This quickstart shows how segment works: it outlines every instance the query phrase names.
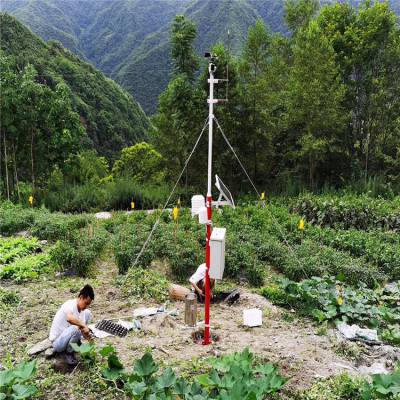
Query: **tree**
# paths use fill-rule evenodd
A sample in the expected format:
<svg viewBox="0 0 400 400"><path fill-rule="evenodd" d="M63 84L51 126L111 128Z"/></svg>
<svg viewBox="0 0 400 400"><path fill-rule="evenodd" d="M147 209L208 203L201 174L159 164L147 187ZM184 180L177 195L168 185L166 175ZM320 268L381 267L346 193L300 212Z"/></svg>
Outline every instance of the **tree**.
<svg viewBox="0 0 400 400"><path fill-rule="evenodd" d="M159 184L163 182L165 178L165 172L164 161L160 153L155 150L153 146L144 142L142 142L130 147L124 148L121 154L121 158L115 162L112 171L114 177L121 178L129 178L141 184Z"/></svg>
<svg viewBox="0 0 400 400"><path fill-rule="evenodd" d="M193 48L193 41L195 37L195 25L182 16L178 16L174 19L171 39L173 43L172 54L174 66L174 76L164 92L159 96L159 107L157 113L153 118L153 127L150 133L154 146L162 155L165 159L168 167L169 178L175 177L181 171L201 129L203 123L206 117L206 113L201 111L205 102L205 93L192 81L197 64L193 61L196 59Z"/></svg>
<svg viewBox="0 0 400 400"><path fill-rule="evenodd" d="M174 19L171 32L171 44L172 48L171 52L173 63L173 71L174 75L184 74L190 81L194 81L194 74L198 67L198 61L197 57L193 51L193 42L196 36L196 29L195 24L191 21L186 19L184 15L177 15Z"/></svg>
<svg viewBox="0 0 400 400"><path fill-rule="evenodd" d="M308 173L309 185L312 190L316 189L317 169L320 163L326 160L329 154L336 152L337 138L336 133L342 129L344 122L343 118L345 114L342 105L345 88L341 81L338 69L336 65L334 51L330 43L322 34L316 22L312 21L309 26L298 33L294 42L293 54L294 60L289 79L288 97L289 101L288 108L288 113L299 148L292 154L300 161L305 161L308 165Z"/></svg>
<svg viewBox="0 0 400 400"><path fill-rule="evenodd" d="M258 179L260 158L259 153L261 148L265 156L270 139L263 117L262 110L265 109L266 96L265 85L265 75L270 62L272 37L262 20L258 20L254 26L249 28L247 41L244 46L243 55L243 61L240 68L241 72L241 77L242 99L248 118L243 115L244 121L248 121L246 140L248 141L247 147L252 150L248 158L252 160L252 174L254 179Z"/></svg>
<svg viewBox="0 0 400 400"><path fill-rule="evenodd" d="M320 7L320 4L319 0L286 0L285 7L285 19L287 24L293 35L296 35L301 28L306 28L318 11Z"/></svg>

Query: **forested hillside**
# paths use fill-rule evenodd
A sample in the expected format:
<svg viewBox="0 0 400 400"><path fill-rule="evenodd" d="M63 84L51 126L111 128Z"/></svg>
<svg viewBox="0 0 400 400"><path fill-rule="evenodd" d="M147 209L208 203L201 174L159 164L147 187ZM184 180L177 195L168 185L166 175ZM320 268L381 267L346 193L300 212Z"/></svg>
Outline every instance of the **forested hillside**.
<svg viewBox="0 0 400 400"><path fill-rule="evenodd" d="M217 62L217 78L226 78L226 67L229 66L229 101L216 105L215 115L234 147L238 150L254 181L261 187L294 192L306 187L313 190L331 187L342 187L357 182L365 184L376 179L387 185L387 191L392 192L400 183L400 119L400 29L395 15L387 3L362 4L357 8L344 4L328 5L319 10L315 2L304 0L288 3L287 22L293 34L289 37L271 33L261 19L249 29L242 53L237 56L231 55L223 45L214 46L213 51L219 58ZM160 97L160 105L153 121L152 139L156 147L165 158L170 171L180 172L207 115L206 101L208 88L206 84L207 69L197 64L193 45L196 35L196 27L193 21L178 16L174 22L172 32L173 76L167 88ZM236 192L245 190L245 177L218 131L214 142L215 154L214 167ZM204 186L202 169L206 163L204 141L189 167L188 180L193 184ZM226 96L224 84L219 85L218 99Z"/></svg>
<svg viewBox="0 0 400 400"><path fill-rule="evenodd" d="M9 70L17 79L28 67L34 69L34 82L42 85L45 90L54 90L57 84L64 84L69 89L72 101L71 108L78 113L83 127L87 133L89 145L93 147L101 154L112 160L121 148L134 143L145 137L146 130L149 124L146 116L142 110L124 90L89 64L81 60L56 42L46 43L37 37L14 18L5 14L1 14L1 41L2 59ZM1 82L6 86L2 89L7 88L8 82ZM5 102L12 100L4 98Z"/></svg>
<svg viewBox="0 0 400 400"><path fill-rule="evenodd" d="M236 54L240 52L249 28L258 19L262 19L271 31L288 34L289 30L284 19L284 0L220 0L216 1L206 0L115 0L107 1L83 0L2 0L0 7L14 15L45 40L57 39L66 47L78 55L83 56L103 72L123 85L143 107L145 111L151 114L155 112L159 95L166 87L170 77L171 69L170 46L169 36L172 18L178 14L184 14L196 22L198 33L195 43L196 52L200 55L219 41L229 45ZM400 12L398 0L390 0L391 5L395 11ZM351 0L351 4L358 5L361 0ZM328 3L334 0L325 0L320 3ZM228 40L228 29L231 34Z"/></svg>
<svg viewBox="0 0 400 400"><path fill-rule="evenodd" d="M58 42L44 42L14 18L6 14L0 14L1 36L1 49L0 54L1 80L0 189L3 196L9 198L15 196L19 199L26 193L34 193L37 187L43 187L52 173L66 169L78 171L74 176L85 173L81 167L76 167L75 155L80 152L89 151L87 155L88 161L91 165L88 174L92 176L95 170L107 171L109 163L117 158L121 149L140 141L147 136L149 121L144 112L128 93L88 63L82 61ZM101 155L107 158L97 158L96 151Z"/></svg>

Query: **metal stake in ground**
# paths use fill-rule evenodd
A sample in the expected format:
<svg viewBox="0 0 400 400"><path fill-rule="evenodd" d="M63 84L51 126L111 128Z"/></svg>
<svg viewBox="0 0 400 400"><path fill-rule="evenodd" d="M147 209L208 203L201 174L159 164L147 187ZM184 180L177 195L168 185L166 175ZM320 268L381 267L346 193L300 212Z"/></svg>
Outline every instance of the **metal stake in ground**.
<svg viewBox="0 0 400 400"><path fill-rule="evenodd" d="M210 240L212 228L212 195L211 191L212 179L212 152L213 130L213 118L214 120L213 108L214 104L218 102L218 100L214 98L214 83L218 83L218 79L214 79L214 73L216 70L216 66L214 63L215 58L211 54L207 53L204 55L209 58L209 77L208 81L209 85L209 98L207 101L209 105L209 130L208 153L208 177L207 200L206 204L207 210L207 217L208 219L206 229L206 265L205 288L205 325L203 345L211 344L210 335L210 279L209 275L210 265Z"/></svg>

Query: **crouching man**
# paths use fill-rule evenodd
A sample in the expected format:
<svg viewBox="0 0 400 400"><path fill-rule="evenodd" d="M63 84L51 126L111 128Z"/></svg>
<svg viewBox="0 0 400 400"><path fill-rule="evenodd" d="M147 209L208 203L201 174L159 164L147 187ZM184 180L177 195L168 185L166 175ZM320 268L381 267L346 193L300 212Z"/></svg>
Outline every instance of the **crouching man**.
<svg viewBox="0 0 400 400"><path fill-rule="evenodd" d="M57 312L53 320L49 336L50 341L52 342L54 351L58 353L65 352L70 355L74 352L70 343L80 343L83 337L90 341L92 340L88 326L87 326L92 316L90 311L88 308L94 299L94 292L92 287L87 284L81 290L77 298L66 301ZM67 363L72 364L76 362L73 356L66 356Z"/></svg>
<svg viewBox="0 0 400 400"><path fill-rule="evenodd" d="M199 266L194 274L189 278L189 282L190 282L192 286L192 290L196 292L198 302L203 303L205 300L205 290L206 264L204 263ZM213 296L212 291L215 285L215 279L210 278L210 298L214 297Z"/></svg>

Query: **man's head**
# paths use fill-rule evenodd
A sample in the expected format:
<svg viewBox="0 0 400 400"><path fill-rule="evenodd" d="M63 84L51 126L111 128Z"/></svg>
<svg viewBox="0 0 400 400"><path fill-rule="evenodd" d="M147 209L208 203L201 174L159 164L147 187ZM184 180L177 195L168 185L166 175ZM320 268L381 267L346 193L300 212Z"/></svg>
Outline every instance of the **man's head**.
<svg viewBox="0 0 400 400"><path fill-rule="evenodd" d="M81 311L85 310L91 303L93 299L94 301L94 291L92 287L88 284L86 284L81 290L79 293L78 298L78 309Z"/></svg>

